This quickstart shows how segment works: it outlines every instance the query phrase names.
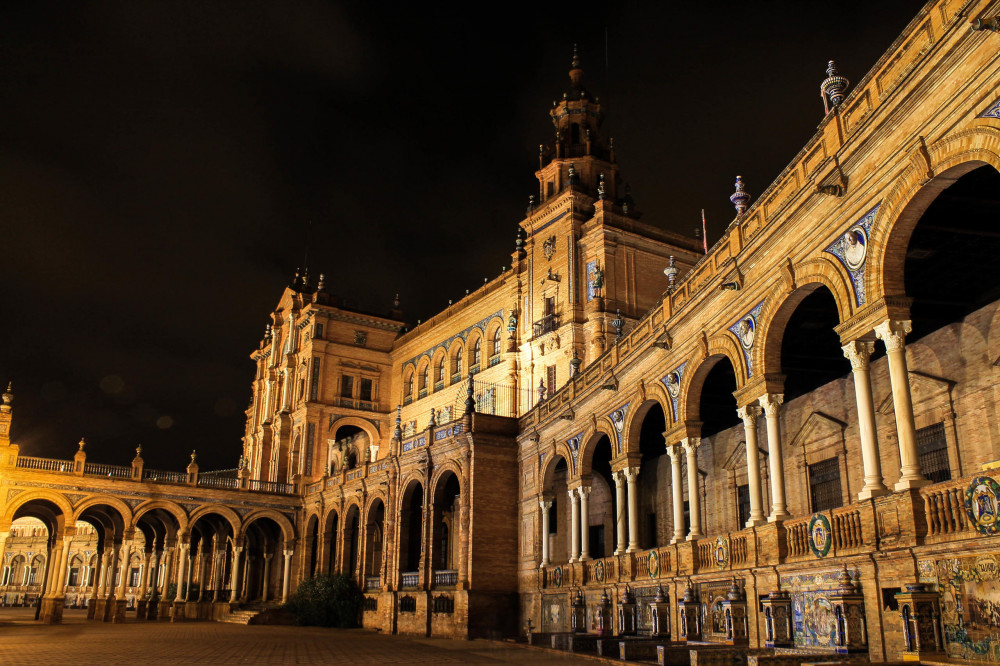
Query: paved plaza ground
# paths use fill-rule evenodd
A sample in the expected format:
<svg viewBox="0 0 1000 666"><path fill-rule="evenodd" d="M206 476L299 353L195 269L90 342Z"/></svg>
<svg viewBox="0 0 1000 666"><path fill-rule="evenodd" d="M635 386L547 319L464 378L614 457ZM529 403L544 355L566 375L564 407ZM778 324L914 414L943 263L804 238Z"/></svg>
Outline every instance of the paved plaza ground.
<svg viewBox="0 0 1000 666"><path fill-rule="evenodd" d="M443 663L487 664L504 663L537 664L581 662L579 657L547 652L508 643L388 636L366 631L277 626L249 626L204 622L173 623L165 622L128 622L121 625L87 622L84 611L67 611L62 625L42 625L33 621L32 609L0 609L0 665L36 664L247 664L334 664Z"/></svg>

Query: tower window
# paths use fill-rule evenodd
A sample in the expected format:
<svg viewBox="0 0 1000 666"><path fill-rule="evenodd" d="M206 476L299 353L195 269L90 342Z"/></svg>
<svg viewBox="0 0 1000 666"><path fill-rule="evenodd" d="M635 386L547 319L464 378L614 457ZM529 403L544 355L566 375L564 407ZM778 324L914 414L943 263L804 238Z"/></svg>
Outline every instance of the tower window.
<svg viewBox="0 0 1000 666"><path fill-rule="evenodd" d="M580 126L576 123L572 123L571 128L571 144L580 144Z"/></svg>

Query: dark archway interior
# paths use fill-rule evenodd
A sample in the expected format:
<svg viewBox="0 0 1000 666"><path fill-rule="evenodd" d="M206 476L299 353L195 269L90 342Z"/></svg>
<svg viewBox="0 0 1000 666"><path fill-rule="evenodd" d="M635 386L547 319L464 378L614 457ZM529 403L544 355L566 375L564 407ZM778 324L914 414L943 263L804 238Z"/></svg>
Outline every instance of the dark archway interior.
<svg viewBox="0 0 1000 666"><path fill-rule="evenodd" d="M663 433L665 429L665 417L662 407L657 403L650 407L643 420L640 430L639 448L641 456L640 471L638 481L640 489L640 510L639 543L641 548L650 548L666 544L666 531L658 525L663 518L664 508L661 500L668 494L666 481L669 477L669 459L665 457L666 449Z"/></svg>
<svg viewBox="0 0 1000 666"><path fill-rule="evenodd" d="M734 394L737 388L734 369L727 358L722 358L715 363L705 379L701 393L699 414L702 422L702 437L708 437L741 423L737 413L737 406Z"/></svg>
<svg viewBox="0 0 1000 666"><path fill-rule="evenodd" d="M819 287L800 302L786 324L781 343L781 372L786 376L784 398L788 402L832 381L842 378L850 373L851 367L843 353L839 335L835 331L839 318L836 302L829 290L824 287Z"/></svg>
<svg viewBox="0 0 1000 666"><path fill-rule="evenodd" d="M666 428L665 417L662 407L656 402L649 410L645 416L640 431L639 449L643 460L653 459L666 453L665 441L662 435Z"/></svg>
<svg viewBox="0 0 1000 666"><path fill-rule="evenodd" d="M914 328L908 339L917 340L931 332L961 319L978 309L1000 298L1000 274L995 264L1000 254L1000 228L997 223L1000 213L1000 174L990 166L983 166L964 175L934 200L918 222L908 245L904 268L906 295L915 299L910 309Z"/></svg>

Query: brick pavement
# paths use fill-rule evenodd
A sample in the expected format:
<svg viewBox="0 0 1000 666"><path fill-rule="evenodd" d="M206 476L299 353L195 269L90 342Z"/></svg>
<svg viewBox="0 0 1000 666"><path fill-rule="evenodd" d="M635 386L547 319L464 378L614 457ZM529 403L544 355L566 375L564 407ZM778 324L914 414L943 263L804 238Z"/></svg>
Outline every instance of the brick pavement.
<svg viewBox="0 0 1000 666"><path fill-rule="evenodd" d="M366 631L277 626L248 626L202 622L177 623L149 622L131 622L121 625L87 622L83 611L66 611L63 625L42 625L33 621L33 611L26 609L0 609L0 664L10 665L31 664L168 664L191 663L234 664L380 664L403 663L436 664L454 663L475 664L515 663L526 664L569 663L582 661L577 657L540 651L517 645L488 642L404 637L378 634Z"/></svg>

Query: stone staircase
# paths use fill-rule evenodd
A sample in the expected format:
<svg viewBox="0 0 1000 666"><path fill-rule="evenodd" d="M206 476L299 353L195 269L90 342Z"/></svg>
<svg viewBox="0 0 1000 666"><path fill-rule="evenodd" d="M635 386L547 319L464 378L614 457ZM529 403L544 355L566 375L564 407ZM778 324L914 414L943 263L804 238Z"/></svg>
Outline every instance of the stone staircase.
<svg viewBox="0 0 1000 666"><path fill-rule="evenodd" d="M256 617L268 610L268 607L263 605L245 605L236 609L230 610L230 614L221 621L227 623L247 625L251 624Z"/></svg>

